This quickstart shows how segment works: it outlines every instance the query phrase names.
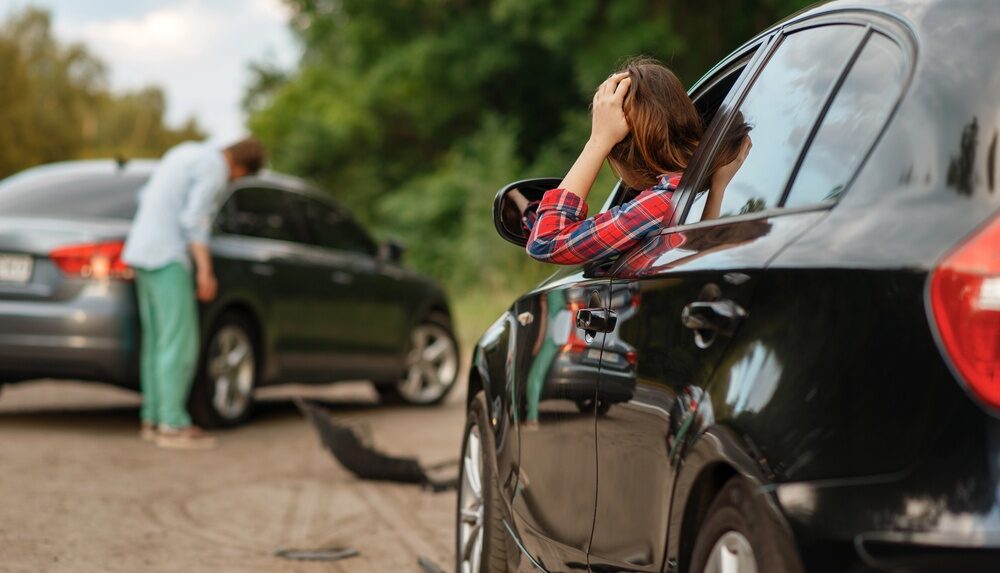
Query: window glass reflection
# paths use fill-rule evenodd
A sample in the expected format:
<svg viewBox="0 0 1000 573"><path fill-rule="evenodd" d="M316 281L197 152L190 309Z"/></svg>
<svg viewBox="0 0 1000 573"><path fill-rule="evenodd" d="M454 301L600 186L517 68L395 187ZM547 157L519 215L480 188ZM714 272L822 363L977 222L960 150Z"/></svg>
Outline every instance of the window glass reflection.
<svg viewBox="0 0 1000 573"><path fill-rule="evenodd" d="M720 218L754 212L774 207L780 199L791 171L807 136L819 114L830 89L863 35L861 27L840 25L809 29L792 34L783 40L746 96L740 110L752 129L750 135L753 145L744 163L727 187L721 203ZM687 222L695 222L701 219L708 193L702 191L690 209Z"/></svg>
<svg viewBox="0 0 1000 573"><path fill-rule="evenodd" d="M312 241L321 247L374 255L377 249L372 241L363 230L346 215L338 212L330 206L318 200L307 197L299 197L311 232Z"/></svg>
<svg viewBox="0 0 1000 573"><path fill-rule="evenodd" d="M845 80L824 119L798 173L785 206L794 207L836 200L841 195L848 180L885 122L905 78L905 63L902 52L894 42L882 35L874 34L869 39Z"/></svg>
<svg viewBox="0 0 1000 573"><path fill-rule="evenodd" d="M275 189L261 188L249 188L237 191L235 197L238 212L235 229L238 235L285 241L303 241L302 231L293 222L294 216L290 211L290 204L286 200L284 192Z"/></svg>

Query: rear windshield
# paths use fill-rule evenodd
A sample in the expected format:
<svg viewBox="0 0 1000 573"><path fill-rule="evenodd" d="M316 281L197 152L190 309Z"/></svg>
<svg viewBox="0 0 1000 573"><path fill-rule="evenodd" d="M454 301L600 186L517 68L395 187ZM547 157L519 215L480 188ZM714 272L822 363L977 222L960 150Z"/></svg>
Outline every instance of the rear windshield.
<svg viewBox="0 0 1000 573"><path fill-rule="evenodd" d="M14 216L131 219L137 208L137 192L149 177L145 174L125 173L79 174L59 174L14 176L0 183L0 216Z"/></svg>

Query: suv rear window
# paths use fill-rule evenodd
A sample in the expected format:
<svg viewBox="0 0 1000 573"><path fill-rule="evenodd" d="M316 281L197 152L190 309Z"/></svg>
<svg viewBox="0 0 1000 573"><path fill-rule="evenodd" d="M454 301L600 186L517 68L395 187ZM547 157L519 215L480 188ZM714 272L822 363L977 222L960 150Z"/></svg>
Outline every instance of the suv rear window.
<svg viewBox="0 0 1000 573"><path fill-rule="evenodd" d="M907 68L903 52L895 42L876 32L868 40L857 60L849 72L825 116L800 168L784 206L794 207L838 200L848 181L886 121L906 78Z"/></svg>
<svg viewBox="0 0 1000 573"><path fill-rule="evenodd" d="M307 243L308 231L301 212L293 201L294 195L279 189L260 187L239 188L223 207L217 220L217 225L223 232L236 235L292 242Z"/></svg>
<svg viewBox="0 0 1000 573"><path fill-rule="evenodd" d="M744 163L726 189L723 197L719 217L726 217L766 210L778 206L797 159L811 129L819 115L834 83L863 37L863 27L850 25L831 25L794 32L784 38L746 95L739 108L745 120L751 127L750 136L753 146ZM708 195L707 191L698 196L688 212L687 223L701 221Z"/></svg>
<svg viewBox="0 0 1000 573"><path fill-rule="evenodd" d="M145 174L123 173L107 173L103 174L75 174L14 176L0 183L0 216L9 216L91 218L132 219L137 208L137 192L149 177Z"/></svg>

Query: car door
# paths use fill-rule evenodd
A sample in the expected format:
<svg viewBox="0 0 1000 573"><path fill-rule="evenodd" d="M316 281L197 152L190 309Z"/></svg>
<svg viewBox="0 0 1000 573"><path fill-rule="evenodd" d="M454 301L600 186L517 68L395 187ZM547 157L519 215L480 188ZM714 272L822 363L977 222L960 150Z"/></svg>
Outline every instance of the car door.
<svg viewBox="0 0 1000 573"><path fill-rule="evenodd" d="M596 497L596 457L595 426L596 396L603 332L585 330L576 325L577 312L591 308L595 313L606 312L608 304L608 280L605 266L595 269L570 268L559 272L545 284L517 301L512 309L516 319L512 340L514 348L512 369L514 382L513 411L520 444L516 483L511 504L514 518L514 533L530 560L547 572L586 568ZM522 563L524 570L533 570L534 565L527 561Z"/></svg>
<svg viewBox="0 0 1000 573"><path fill-rule="evenodd" d="M273 349L276 360L269 361L276 372L266 372L264 377L269 378L280 372L282 376L294 376L311 370L310 364L316 362L321 322L314 311L315 294L313 270L306 252L308 237L304 223L289 201L287 192L278 188L254 184L234 190L220 211L212 247L221 292L227 297L259 301L264 311L263 333L268 339L267 347Z"/></svg>
<svg viewBox="0 0 1000 573"><path fill-rule="evenodd" d="M713 378L709 393L716 416L741 435L751 436L760 454L780 482L884 474L902 470L935 435L938 425L903 422L936 419L947 402L949 387L927 384L914 393L913 381L936 379L926 360L899 360L906 356L926 356L937 352L926 329L927 276L900 258L895 246L907 236L900 227L929 224L906 213L906 207L873 207L873 197L905 196L912 188L909 180L898 176L905 168L889 171L874 158L899 155L899 144L878 149L859 178L857 187L821 221L772 260L754 298L754 315L748 318ZM871 31L823 118L784 202L787 209L831 204L841 197L884 126L905 87L912 60L904 35L888 27ZM866 174L892 179L890 184L863 179ZM878 406L891 403L891 416ZM786 439L799 429L796 439Z"/></svg>
<svg viewBox="0 0 1000 573"><path fill-rule="evenodd" d="M401 288L401 282L406 276L396 267L383 264L378 258L378 247L359 224L343 209L328 200L299 193L295 199L302 209L310 231L311 259L316 268L316 285L320 291L315 310L323 316L319 336L334 363L329 365L336 377L395 377L402 369L401 359L410 329L411 298L419 295L418 290Z"/></svg>
<svg viewBox="0 0 1000 573"><path fill-rule="evenodd" d="M592 567L628 571L661 571L666 565L669 525L681 521L670 519L676 474L687 442L715 420L710 401L704 400L712 375L744 319L754 314L754 294L769 260L823 217L824 211L815 205L784 210L785 196L804 153L833 93L867 32L863 25L812 22L783 31L764 44L760 64L750 64L748 79L727 98L677 192L677 209L671 226L623 256L615 268L610 302L620 321L605 346L599 390L602 394L620 385L621 362L612 346L624 349L635 378L631 399L615 403L597 420L599 488L590 562ZM702 221L710 174L705 172L720 138L742 119L751 124L752 151L725 191L719 218ZM763 354L745 367L766 368L769 357Z"/></svg>

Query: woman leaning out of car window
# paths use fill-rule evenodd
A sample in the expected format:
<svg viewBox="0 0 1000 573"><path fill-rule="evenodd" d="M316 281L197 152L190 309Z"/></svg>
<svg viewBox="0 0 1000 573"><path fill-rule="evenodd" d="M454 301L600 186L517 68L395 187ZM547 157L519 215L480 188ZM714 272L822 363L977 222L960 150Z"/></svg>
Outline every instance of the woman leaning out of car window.
<svg viewBox="0 0 1000 573"><path fill-rule="evenodd" d="M527 223L532 227L526 250L531 257L544 262L570 265L599 260L625 251L669 221L672 209L671 197L703 133L701 117L676 76L664 64L649 58L638 58L630 61L599 86L593 99L591 136L559 187L546 192L537 207L537 216ZM703 220L716 217L727 185L742 164L750 148L749 126L733 130L739 137L730 137L716 159ZM591 218L587 218L587 198L605 159L628 188L644 190L633 199Z"/></svg>

